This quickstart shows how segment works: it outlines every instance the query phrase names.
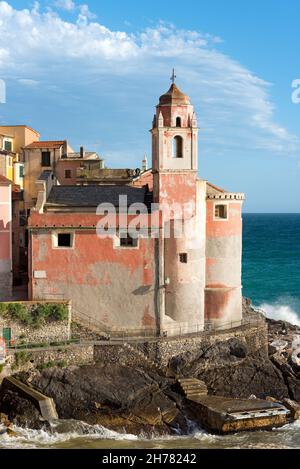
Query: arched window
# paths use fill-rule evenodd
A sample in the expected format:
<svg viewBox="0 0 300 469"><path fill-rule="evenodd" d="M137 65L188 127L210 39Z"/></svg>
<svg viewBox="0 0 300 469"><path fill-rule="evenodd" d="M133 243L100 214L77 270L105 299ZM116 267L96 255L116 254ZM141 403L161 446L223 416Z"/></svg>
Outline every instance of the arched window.
<svg viewBox="0 0 300 469"><path fill-rule="evenodd" d="M173 141L173 157L176 158L182 158L183 156L183 138L179 136L176 136Z"/></svg>
<svg viewBox="0 0 300 469"><path fill-rule="evenodd" d="M176 127L181 127L181 119L182 118L178 117L176 119Z"/></svg>

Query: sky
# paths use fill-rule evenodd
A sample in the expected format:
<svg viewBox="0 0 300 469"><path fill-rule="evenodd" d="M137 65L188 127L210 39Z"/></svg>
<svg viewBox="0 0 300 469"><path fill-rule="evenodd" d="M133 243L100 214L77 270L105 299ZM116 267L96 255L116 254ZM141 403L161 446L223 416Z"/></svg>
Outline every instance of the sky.
<svg viewBox="0 0 300 469"><path fill-rule="evenodd" d="M190 0L186 3L175 0L153 0L149 2L134 0L115 0L111 2L100 0L49 0L36 2L27 0L0 0L0 80L5 80L7 92L6 103L0 104L0 124L27 124L40 132L42 139L68 139L76 151L83 144L89 152L96 150L105 160L108 167L140 167L144 153L151 161L151 143L149 131L159 96L169 89L172 67L176 69L177 85L189 95L197 113L199 129L199 176L231 191L246 192L245 212L300 212L300 105L292 102L292 82L300 77L299 34L300 0Z"/></svg>

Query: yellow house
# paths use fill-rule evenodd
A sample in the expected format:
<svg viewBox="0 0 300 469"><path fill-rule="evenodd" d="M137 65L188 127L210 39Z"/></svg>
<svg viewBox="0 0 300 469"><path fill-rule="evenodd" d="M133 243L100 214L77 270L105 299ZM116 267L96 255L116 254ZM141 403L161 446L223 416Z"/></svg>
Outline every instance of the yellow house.
<svg viewBox="0 0 300 469"><path fill-rule="evenodd" d="M24 165L20 158L23 152L23 148L35 141L39 141L40 134L36 131L25 125L17 125L13 126L0 126L0 175L1 175L12 181L23 189L24 187Z"/></svg>

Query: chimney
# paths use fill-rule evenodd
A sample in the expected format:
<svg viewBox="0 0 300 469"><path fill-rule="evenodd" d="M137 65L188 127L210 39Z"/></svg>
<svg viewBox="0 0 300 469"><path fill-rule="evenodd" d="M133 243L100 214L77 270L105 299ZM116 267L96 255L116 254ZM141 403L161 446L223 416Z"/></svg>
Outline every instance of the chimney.
<svg viewBox="0 0 300 469"><path fill-rule="evenodd" d="M81 146L80 149L80 158L84 158L85 154L85 151L83 146Z"/></svg>

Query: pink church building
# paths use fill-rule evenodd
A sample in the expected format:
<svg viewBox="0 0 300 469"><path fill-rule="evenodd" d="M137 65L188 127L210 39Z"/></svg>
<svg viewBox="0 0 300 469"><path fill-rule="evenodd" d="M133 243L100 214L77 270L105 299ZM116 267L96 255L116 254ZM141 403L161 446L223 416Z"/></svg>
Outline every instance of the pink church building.
<svg viewBox="0 0 300 469"><path fill-rule="evenodd" d="M51 171L44 171L37 181L37 201L29 219L29 295L32 300L68 299L72 301L74 315L82 321L107 331L124 331L139 335L144 332L154 335L173 335L196 332L212 326L227 329L242 322L241 266L242 244L242 207L244 195L223 190L200 178L198 172L198 134L197 117L190 99L173 83L167 93L160 97L152 125L152 169L141 173L135 181L124 184L57 185ZM96 227L105 226L112 215L109 210L99 210L99 204L107 204L115 209L115 231L100 237ZM124 226L124 210L120 206L120 196L126 197L126 222ZM132 236L126 229L135 225L139 234Z"/></svg>

